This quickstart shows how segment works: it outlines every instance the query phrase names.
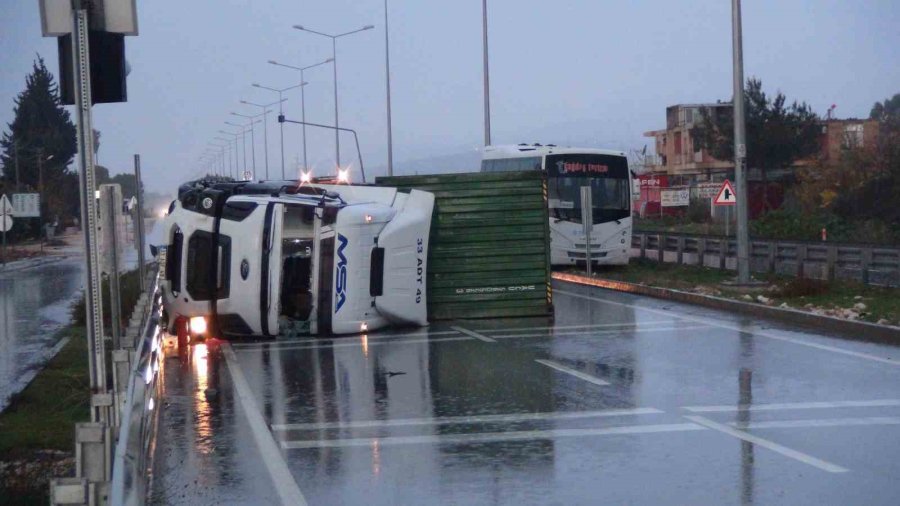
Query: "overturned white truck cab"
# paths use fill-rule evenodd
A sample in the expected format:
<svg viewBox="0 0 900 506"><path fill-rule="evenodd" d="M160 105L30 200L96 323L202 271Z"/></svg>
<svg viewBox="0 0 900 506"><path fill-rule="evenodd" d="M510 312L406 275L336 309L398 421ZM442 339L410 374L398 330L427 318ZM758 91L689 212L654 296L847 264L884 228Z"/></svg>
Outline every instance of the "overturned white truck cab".
<svg viewBox="0 0 900 506"><path fill-rule="evenodd" d="M435 196L425 191L398 192L396 188L280 182L230 183L195 181L182 186L163 223L166 244L161 260L162 293L166 323L172 333L181 324L193 333L230 337L305 334L344 334L370 331L389 325L427 325L426 277L428 242Z"/></svg>

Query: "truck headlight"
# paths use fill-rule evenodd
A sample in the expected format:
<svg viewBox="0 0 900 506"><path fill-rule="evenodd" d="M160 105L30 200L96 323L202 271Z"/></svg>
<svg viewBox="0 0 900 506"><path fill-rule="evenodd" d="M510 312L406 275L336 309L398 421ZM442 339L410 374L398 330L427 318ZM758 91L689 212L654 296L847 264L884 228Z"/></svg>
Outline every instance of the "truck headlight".
<svg viewBox="0 0 900 506"><path fill-rule="evenodd" d="M207 323L204 316L198 316L196 317L191 317L189 321L189 329L191 333L198 335L206 333L207 329Z"/></svg>

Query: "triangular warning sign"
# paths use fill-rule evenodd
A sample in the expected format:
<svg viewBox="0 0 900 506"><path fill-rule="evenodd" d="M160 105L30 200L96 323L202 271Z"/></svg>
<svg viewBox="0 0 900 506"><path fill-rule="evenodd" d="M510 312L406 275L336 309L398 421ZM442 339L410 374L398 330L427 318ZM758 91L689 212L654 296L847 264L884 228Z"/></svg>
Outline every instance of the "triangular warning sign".
<svg viewBox="0 0 900 506"><path fill-rule="evenodd" d="M725 180L722 186L713 201L713 205L730 206L736 205L736 196L734 188L729 180Z"/></svg>
<svg viewBox="0 0 900 506"><path fill-rule="evenodd" d="M14 210L13 206L7 196L4 193L0 199L0 215L12 215Z"/></svg>

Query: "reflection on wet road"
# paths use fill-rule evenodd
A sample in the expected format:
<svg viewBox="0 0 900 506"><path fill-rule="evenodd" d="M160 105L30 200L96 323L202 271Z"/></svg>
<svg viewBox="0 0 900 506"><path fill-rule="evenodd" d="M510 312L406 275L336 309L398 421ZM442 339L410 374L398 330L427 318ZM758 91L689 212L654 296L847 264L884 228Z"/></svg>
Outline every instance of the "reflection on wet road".
<svg viewBox="0 0 900 506"><path fill-rule="evenodd" d="M27 374L30 370L41 366L55 343L55 331L69 321L70 307L83 284L84 265L78 257L62 260L58 262L29 269L5 273L0 270L0 410L4 409L8 397L23 388L31 375Z"/></svg>
<svg viewBox="0 0 900 506"><path fill-rule="evenodd" d="M277 503L285 490L299 489L309 504L898 504L900 489L895 481L900 465L900 349L878 344L846 341L709 310L561 283L555 293L556 319L456 322L427 329L339 338L232 343L234 367L224 367L221 358L197 361L198 354L166 361L166 386L153 498L159 504ZM280 453L254 443L254 438L276 444ZM251 393L248 400L234 387L240 381ZM263 418L264 424L254 424L247 413ZM240 371L238 382L228 370Z"/></svg>

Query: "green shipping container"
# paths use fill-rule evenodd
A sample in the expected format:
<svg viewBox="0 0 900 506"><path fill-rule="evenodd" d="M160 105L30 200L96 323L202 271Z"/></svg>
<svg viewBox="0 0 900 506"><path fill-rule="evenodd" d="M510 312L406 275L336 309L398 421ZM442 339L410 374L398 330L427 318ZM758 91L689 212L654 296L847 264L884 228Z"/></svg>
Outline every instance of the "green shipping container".
<svg viewBox="0 0 900 506"><path fill-rule="evenodd" d="M546 181L540 171L520 172L466 173L432 175L379 177L375 185L394 187L407 191L416 189L434 193L436 200L430 238L427 280L429 320L539 316L552 315L552 299Z"/></svg>

